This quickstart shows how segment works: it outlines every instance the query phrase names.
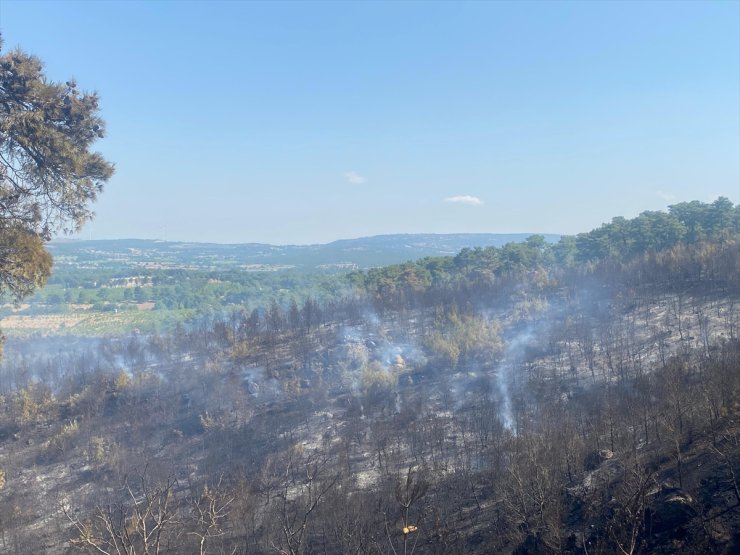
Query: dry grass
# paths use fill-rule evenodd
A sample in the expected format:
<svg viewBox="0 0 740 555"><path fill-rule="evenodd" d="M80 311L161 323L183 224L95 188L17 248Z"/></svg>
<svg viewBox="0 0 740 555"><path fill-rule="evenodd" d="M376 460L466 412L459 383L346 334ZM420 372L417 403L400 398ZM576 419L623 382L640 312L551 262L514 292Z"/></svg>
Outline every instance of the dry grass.
<svg viewBox="0 0 740 555"><path fill-rule="evenodd" d="M23 330L56 331L62 328L72 328L88 317L86 314L56 314L54 315L12 315L0 320L0 327L7 332L11 332L14 330Z"/></svg>
<svg viewBox="0 0 740 555"><path fill-rule="evenodd" d="M73 334L83 336L96 336L126 333L136 330L149 332L161 329L192 316L192 311L187 310L165 311L153 310L153 303L141 303L136 310L121 311L117 313L109 312L95 312L90 310L73 313L44 315L42 314L30 315L12 314L0 320L0 329L6 336L26 337L32 335L48 336Z"/></svg>

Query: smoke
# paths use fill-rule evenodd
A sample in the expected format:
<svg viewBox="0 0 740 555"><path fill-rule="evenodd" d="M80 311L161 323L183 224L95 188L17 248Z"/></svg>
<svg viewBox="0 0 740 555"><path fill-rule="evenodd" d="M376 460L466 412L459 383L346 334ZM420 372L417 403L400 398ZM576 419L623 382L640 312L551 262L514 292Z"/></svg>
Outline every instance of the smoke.
<svg viewBox="0 0 740 555"><path fill-rule="evenodd" d="M534 325L529 325L508 342L505 349L502 360L497 370L496 386L501 400L501 406L499 414L501 421L507 429L513 430L515 425L513 413L512 401L512 397L510 389L513 376L514 370L524 358L526 349L533 342L534 329Z"/></svg>
<svg viewBox="0 0 740 555"><path fill-rule="evenodd" d="M525 298L519 301L512 311L514 318L507 330L509 338L506 342L502 358L496 369L496 377L495 384L499 397L501 405L499 416L502 423L508 430L515 431L516 423L514 418L513 399L512 389L517 377L516 372L524 362L533 360L538 354L538 348L547 342L552 329L563 316L566 308L561 302L546 301L538 298L532 299Z"/></svg>
<svg viewBox="0 0 740 555"><path fill-rule="evenodd" d="M366 311L365 320L362 324L351 326L343 326L338 332L331 362L342 389L356 395L368 390L370 385L375 384L395 391L399 377L410 370L423 366L427 360L421 348L409 337L408 330L395 330L380 319L374 312ZM401 409L398 396L394 392L396 411Z"/></svg>
<svg viewBox="0 0 740 555"><path fill-rule="evenodd" d="M408 366L416 367L423 366L426 362L426 358L421 350L416 344L407 342L397 342L385 340L373 346L372 357L376 359L386 366L393 366L401 368Z"/></svg>
<svg viewBox="0 0 740 555"><path fill-rule="evenodd" d="M573 300L532 298L524 297L517 302L512 311L513 321L509 322L506 335L509 336L501 360L496 369L495 386L499 395L501 406L499 414L502 423L507 429L515 431L516 423L514 418L513 389L517 376L516 371L526 362L532 362L539 357L547 356L542 347L548 344L552 330L562 327L567 316L576 313L596 310L604 301L603 294L585 287L578 290L579 299L575 305Z"/></svg>

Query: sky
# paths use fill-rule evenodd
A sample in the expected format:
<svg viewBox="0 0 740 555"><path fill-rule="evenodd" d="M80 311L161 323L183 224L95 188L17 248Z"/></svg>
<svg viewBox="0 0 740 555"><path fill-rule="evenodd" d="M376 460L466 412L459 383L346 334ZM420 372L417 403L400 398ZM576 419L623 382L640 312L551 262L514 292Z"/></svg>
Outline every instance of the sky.
<svg viewBox="0 0 740 555"><path fill-rule="evenodd" d="M537 232L570 234L592 229L615 216L629 217L687 200L711 201L721 195L740 203L740 2L362 2L30 1L0 0L0 29L7 49L18 47L43 59L47 77L58 82L74 77L82 89L98 91L108 135L94 146L116 165L116 172L94 207L97 215L80 236L87 239L138 238L235 243L305 244L387 233Z"/></svg>

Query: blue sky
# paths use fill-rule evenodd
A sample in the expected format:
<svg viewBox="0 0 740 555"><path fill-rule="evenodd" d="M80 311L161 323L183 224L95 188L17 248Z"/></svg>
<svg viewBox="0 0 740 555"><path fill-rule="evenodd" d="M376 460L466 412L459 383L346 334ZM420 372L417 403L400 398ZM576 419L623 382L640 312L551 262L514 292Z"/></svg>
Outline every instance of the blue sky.
<svg viewBox="0 0 740 555"><path fill-rule="evenodd" d="M720 194L740 203L740 3L736 2L489 2L324 2L44 2L0 0L0 26L6 49L18 46L40 57L54 81L75 77L82 88L98 91L109 136L97 146L118 168L95 207L98 216L84 230L84 238L134 237L223 242L309 243L384 233L445 232L538 232L571 233L587 230L616 215L631 216L687 199L712 200Z"/></svg>

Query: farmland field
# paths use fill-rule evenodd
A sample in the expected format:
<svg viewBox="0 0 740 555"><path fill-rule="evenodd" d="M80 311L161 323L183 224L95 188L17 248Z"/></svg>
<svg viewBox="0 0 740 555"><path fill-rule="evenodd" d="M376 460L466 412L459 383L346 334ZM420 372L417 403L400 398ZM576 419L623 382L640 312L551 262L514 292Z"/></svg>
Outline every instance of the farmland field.
<svg viewBox="0 0 740 555"><path fill-rule="evenodd" d="M31 315L13 314L0 320L0 327L5 335L12 337L26 337L36 335L65 335L69 334L90 336L99 335L112 335L125 331L132 331L137 329L143 332L152 332L186 320L193 315L193 310L172 310L157 312L149 310L135 310L119 312L76 312L64 314L35 314Z"/></svg>

